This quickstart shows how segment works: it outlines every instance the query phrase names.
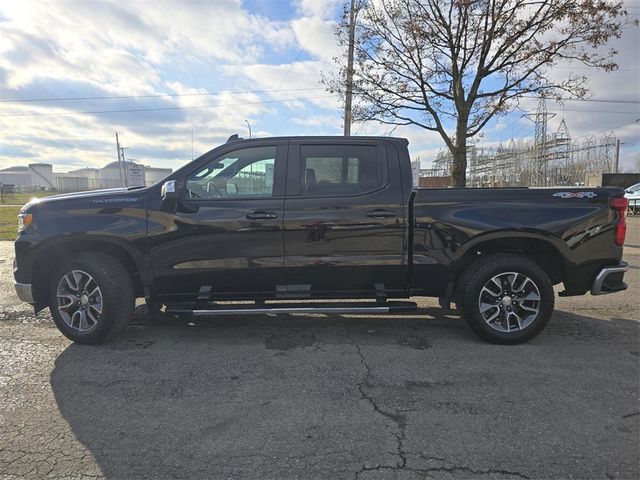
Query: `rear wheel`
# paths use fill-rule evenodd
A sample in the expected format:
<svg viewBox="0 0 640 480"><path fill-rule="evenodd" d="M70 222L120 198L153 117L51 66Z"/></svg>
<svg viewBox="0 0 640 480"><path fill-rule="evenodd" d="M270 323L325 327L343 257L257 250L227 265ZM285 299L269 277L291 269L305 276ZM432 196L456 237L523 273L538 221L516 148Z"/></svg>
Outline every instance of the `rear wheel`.
<svg viewBox="0 0 640 480"><path fill-rule="evenodd" d="M466 323L474 332L487 341L503 344L516 344L526 342L540 333L549 321L554 307L554 298L553 285L544 271L534 262L528 258L509 254L498 254L483 257L472 264L464 273L461 279L458 294L461 312Z"/></svg>
<svg viewBox="0 0 640 480"><path fill-rule="evenodd" d="M64 264L53 276L50 286L50 310L56 326L66 337L77 343L95 344L104 342L108 337L125 328L133 312L135 297L134 288L129 273L117 259L101 253L88 252L79 254Z"/></svg>

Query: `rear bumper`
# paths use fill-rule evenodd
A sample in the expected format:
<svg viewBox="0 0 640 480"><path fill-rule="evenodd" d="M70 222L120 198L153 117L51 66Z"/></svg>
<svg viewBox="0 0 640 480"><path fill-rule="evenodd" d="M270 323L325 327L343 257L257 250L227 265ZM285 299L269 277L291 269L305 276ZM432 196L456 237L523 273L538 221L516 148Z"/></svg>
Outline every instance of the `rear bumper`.
<svg viewBox="0 0 640 480"><path fill-rule="evenodd" d="M627 262L620 262L618 265L605 267L600 270L596 276L591 289L591 295L599 295L618 292L627 289L627 285L623 280L625 272L630 268Z"/></svg>
<svg viewBox="0 0 640 480"><path fill-rule="evenodd" d="M26 284L22 283L14 282L14 286L18 297L21 301L26 303L35 304L33 293L32 286L31 284Z"/></svg>

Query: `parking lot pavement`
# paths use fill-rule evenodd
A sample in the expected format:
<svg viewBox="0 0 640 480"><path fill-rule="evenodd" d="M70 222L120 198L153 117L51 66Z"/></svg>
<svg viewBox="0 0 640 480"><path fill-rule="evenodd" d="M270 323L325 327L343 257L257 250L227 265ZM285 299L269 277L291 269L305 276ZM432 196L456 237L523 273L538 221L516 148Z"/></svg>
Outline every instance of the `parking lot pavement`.
<svg viewBox="0 0 640 480"><path fill-rule="evenodd" d="M558 298L555 316L542 336L525 345L508 347L483 344L468 331L455 313L440 311L433 300L421 300L418 314L382 317L346 315L224 317L193 322L151 320L139 306L132 326L123 336L104 346L74 346L52 327L47 311L35 316L16 300L11 285L12 243L0 244L0 478L84 477L131 478L381 479L444 478L618 478L639 478L639 409L640 219L630 219L627 258L633 267L628 274L629 291L605 297Z"/></svg>

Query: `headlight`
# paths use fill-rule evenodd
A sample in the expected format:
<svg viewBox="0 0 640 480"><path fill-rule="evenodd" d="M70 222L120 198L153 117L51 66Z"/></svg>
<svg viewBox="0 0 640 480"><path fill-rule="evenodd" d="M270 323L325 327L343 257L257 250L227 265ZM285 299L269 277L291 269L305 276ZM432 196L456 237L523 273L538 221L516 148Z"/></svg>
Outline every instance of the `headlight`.
<svg viewBox="0 0 640 480"><path fill-rule="evenodd" d="M18 231L21 232L23 231L32 224L33 220L33 215L29 213L20 213L18 216Z"/></svg>

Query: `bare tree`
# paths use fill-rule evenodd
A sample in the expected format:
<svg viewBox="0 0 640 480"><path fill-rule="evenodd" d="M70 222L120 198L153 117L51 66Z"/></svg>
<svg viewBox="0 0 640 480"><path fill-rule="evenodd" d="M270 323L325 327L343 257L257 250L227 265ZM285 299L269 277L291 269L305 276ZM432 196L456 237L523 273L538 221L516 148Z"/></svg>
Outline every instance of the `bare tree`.
<svg viewBox="0 0 640 480"><path fill-rule="evenodd" d="M607 71L619 68L614 61L616 50L600 48L612 38L619 38L628 20L622 1L588 0L464 0L449 1L428 0L361 0L358 5L355 45L355 62L353 70L354 121L375 121L392 125L414 125L439 133L453 156L452 173L453 186L466 186L466 140L480 132L491 119L512 110L521 96L529 94L558 99L584 97L587 93L586 78L564 70L559 74L551 71L558 62L571 61ZM336 58L341 70L334 76L323 78L329 90L344 95L346 68L343 58ZM343 46L348 40L349 28L348 11L336 31Z"/></svg>

